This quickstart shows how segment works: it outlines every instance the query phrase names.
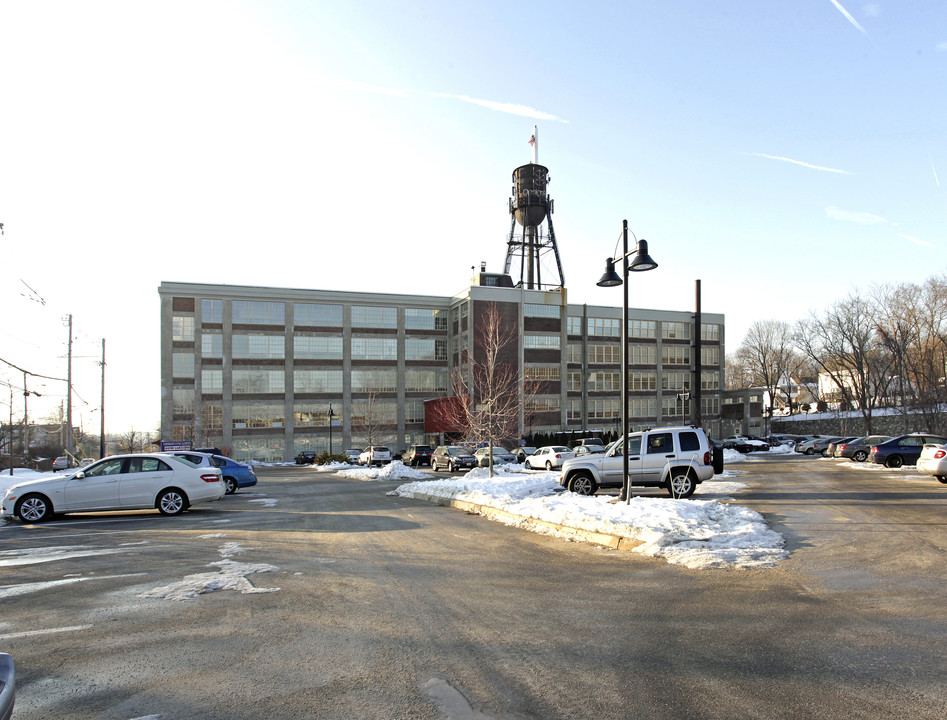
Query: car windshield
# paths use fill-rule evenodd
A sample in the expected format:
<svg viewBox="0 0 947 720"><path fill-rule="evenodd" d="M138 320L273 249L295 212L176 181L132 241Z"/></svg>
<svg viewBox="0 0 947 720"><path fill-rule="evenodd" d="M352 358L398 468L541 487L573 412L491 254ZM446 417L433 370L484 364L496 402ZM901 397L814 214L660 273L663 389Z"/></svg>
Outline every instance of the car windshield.
<svg viewBox="0 0 947 720"><path fill-rule="evenodd" d="M465 456L470 454L468 451L462 448L449 448L448 451L450 455L457 456Z"/></svg>

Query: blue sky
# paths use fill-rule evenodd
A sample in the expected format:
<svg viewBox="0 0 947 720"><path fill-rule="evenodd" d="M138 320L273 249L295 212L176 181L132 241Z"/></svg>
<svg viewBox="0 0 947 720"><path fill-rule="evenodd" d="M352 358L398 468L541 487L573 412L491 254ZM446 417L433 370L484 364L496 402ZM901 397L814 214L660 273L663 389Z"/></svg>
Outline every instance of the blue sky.
<svg viewBox="0 0 947 720"><path fill-rule="evenodd" d="M555 225L570 302L618 305L622 293L595 286L626 219L638 238L647 238L659 269L633 277L632 306L690 310L701 278L704 310L727 315L727 351L735 351L748 325L761 318L795 321L856 289L884 282L918 281L947 269L945 187L947 180L947 2L722 1L501 3L268 1L0 2L0 222L4 223L0 357L41 375L65 376L66 313L75 316L77 416L97 429L100 338L107 338L107 428L153 429L159 417L157 286L162 280L449 295L465 287L474 264L499 272L504 264L512 170L532 159L528 136L539 125L541 163L550 169ZM63 383L35 381L45 397L31 399L31 417L44 415L63 396ZM21 386L23 375L0 367L0 379ZM8 391L0 387L0 414L7 415Z"/></svg>

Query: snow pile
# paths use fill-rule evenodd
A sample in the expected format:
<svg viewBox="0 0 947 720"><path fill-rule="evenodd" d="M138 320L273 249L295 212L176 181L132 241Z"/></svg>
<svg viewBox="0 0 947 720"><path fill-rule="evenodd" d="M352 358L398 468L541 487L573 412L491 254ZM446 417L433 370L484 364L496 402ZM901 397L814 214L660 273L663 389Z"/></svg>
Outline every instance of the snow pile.
<svg viewBox="0 0 947 720"><path fill-rule="evenodd" d="M427 473L411 468L396 460L380 467L360 467L344 466L337 474L341 477L364 481L420 480L430 478Z"/></svg>
<svg viewBox="0 0 947 720"><path fill-rule="evenodd" d="M484 477L482 468L461 478L409 483L401 486L391 493L403 497L457 499L502 510L520 518L540 520L576 529L596 532L643 542L634 551L695 569L771 567L786 556L781 535L769 529L761 515L749 509L712 500L677 500L652 497L634 497L630 503L616 502L614 496L586 497L563 491L558 485L556 472L533 473L526 475L495 471L495 478ZM716 495L714 480L698 486L698 494ZM735 483L722 483L724 493L735 490Z"/></svg>

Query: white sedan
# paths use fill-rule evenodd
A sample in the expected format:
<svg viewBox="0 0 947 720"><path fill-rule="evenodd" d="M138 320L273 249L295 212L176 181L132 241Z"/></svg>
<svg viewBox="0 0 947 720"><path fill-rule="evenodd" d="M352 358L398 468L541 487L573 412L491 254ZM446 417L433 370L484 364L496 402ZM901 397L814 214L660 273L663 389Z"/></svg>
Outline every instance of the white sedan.
<svg viewBox="0 0 947 720"><path fill-rule="evenodd" d="M942 483L947 484L947 444L929 443L924 444L916 466L918 472L924 474L933 476Z"/></svg>
<svg viewBox="0 0 947 720"><path fill-rule="evenodd" d="M35 523L47 520L57 513L127 510L134 509L157 509L162 515L177 515L194 503L219 500L226 493L220 469L215 467L196 467L178 458L166 455L135 454L109 457L87 467L72 472L19 483L8 488L2 500L2 515L18 517L22 522Z"/></svg>
<svg viewBox="0 0 947 720"><path fill-rule="evenodd" d="M545 469L549 471L556 467L560 467L564 461L575 457L575 453L563 446L546 446L538 449L531 455L526 457L525 461L525 465L532 469Z"/></svg>

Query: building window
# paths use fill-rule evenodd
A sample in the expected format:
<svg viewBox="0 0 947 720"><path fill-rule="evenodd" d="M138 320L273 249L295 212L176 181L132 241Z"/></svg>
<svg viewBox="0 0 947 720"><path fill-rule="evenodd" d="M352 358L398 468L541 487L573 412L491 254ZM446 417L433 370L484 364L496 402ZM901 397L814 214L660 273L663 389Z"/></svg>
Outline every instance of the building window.
<svg viewBox="0 0 947 720"><path fill-rule="evenodd" d="M388 401L380 401L368 399L353 400L351 412L351 423L353 428L363 428L380 425L392 425L397 423L397 403Z"/></svg>
<svg viewBox="0 0 947 720"><path fill-rule="evenodd" d="M223 419L222 406L209 403L203 403L201 410L202 426L205 431L218 431L222 429L223 425Z"/></svg>
<svg viewBox="0 0 947 720"><path fill-rule="evenodd" d="M535 381L556 382L560 381L560 367L546 367L526 366L524 369L524 379L530 381Z"/></svg>
<svg viewBox="0 0 947 720"><path fill-rule="evenodd" d="M560 335L526 335L523 337L524 349L560 350Z"/></svg>
<svg viewBox="0 0 947 720"><path fill-rule="evenodd" d="M172 356L172 374L174 378L195 378L195 363L194 354L189 352L185 353L179 352L175 352Z"/></svg>
<svg viewBox="0 0 947 720"><path fill-rule="evenodd" d="M384 328L397 329L397 312L396 308L372 306L351 306L351 312L352 316L351 323L353 328Z"/></svg>
<svg viewBox="0 0 947 720"><path fill-rule="evenodd" d="M410 308L405 308L405 329L420 330L447 330L448 311L436 309Z"/></svg>
<svg viewBox="0 0 947 720"><path fill-rule="evenodd" d="M603 336L620 337L621 329L621 319L605 318L589 317L587 320L587 334L590 336Z"/></svg>
<svg viewBox="0 0 947 720"><path fill-rule="evenodd" d="M285 442L283 436L270 436L261 437L234 437L233 442L233 458L243 460L255 460L261 462L278 462L283 460L283 455Z"/></svg>
<svg viewBox="0 0 947 720"><path fill-rule="evenodd" d="M629 399L629 416L639 418L655 418L657 415L657 403L655 397L633 397Z"/></svg>
<svg viewBox="0 0 947 720"><path fill-rule="evenodd" d="M294 326L331 327L343 327L343 306L331 304L310 304L296 303L294 307Z"/></svg>
<svg viewBox="0 0 947 720"><path fill-rule="evenodd" d="M219 369L203 369L201 372L201 391L205 394L222 394L223 390L223 372Z"/></svg>
<svg viewBox="0 0 947 720"><path fill-rule="evenodd" d="M662 377L662 390L669 391L667 390L675 391L690 390L691 373L674 372L666 373Z"/></svg>
<svg viewBox="0 0 947 720"><path fill-rule="evenodd" d="M655 365L657 361L657 349L655 345L641 345L633 344L629 346L629 364L634 365Z"/></svg>
<svg viewBox="0 0 947 720"><path fill-rule="evenodd" d="M583 319L581 316L567 316L567 334L579 336L582 335Z"/></svg>
<svg viewBox="0 0 947 720"><path fill-rule="evenodd" d="M407 369L405 372L405 390L409 392L438 392L447 390L448 380L448 372L444 369Z"/></svg>
<svg viewBox="0 0 947 720"><path fill-rule="evenodd" d="M720 338L720 324L701 323L701 339L705 341L715 342L719 342Z"/></svg>
<svg viewBox="0 0 947 720"><path fill-rule="evenodd" d="M560 408L560 397L550 396L548 397L536 397L528 398L525 403L525 410L530 413L541 412L559 412Z"/></svg>
<svg viewBox="0 0 947 720"><path fill-rule="evenodd" d="M193 388L172 388L172 411L174 415L191 415L194 411L194 407L195 393Z"/></svg>
<svg viewBox="0 0 947 720"><path fill-rule="evenodd" d="M690 340L692 324L684 322L662 322L662 339Z"/></svg>
<svg viewBox="0 0 947 720"><path fill-rule="evenodd" d="M294 393L299 394L312 393L341 394L343 389L343 370L309 370L295 369L294 374Z"/></svg>
<svg viewBox="0 0 947 720"><path fill-rule="evenodd" d="M343 339L338 336L305 336L295 335L294 340L294 359L343 359Z"/></svg>
<svg viewBox="0 0 947 720"><path fill-rule="evenodd" d="M392 392L397 391L397 371L393 369L359 369L351 371L351 388L353 393Z"/></svg>
<svg viewBox="0 0 947 720"><path fill-rule="evenodd" d="M620 345L610 344L588 344L588 362L591 364L620 364L621 358L621 349Z"/></svg>
<svg viewBox="0 0 947 720"><path fill-rule="evenodd" d="M589 392L613 391L621 392L621 372L609 372L597 371L595 372L590 372L588 378L588 386L587 388Z"/></svg>
<svg viewBox="0 0 947 720"><path fill-rule="evenodd" d="M223 349L222 336L220 332L203 331L201 335L201 353L203 358L223 358Z"/></svg>
<svg viewBox="0 0 947 720"><path fill-rule="evenodd" d="M701 388L707 390L720 390L720 375L719 371L712 371L710 372L701 372Z"/></svg>
<svg viewBox="0 0 947 720"><path fill-rule="evenodd" d="M357 360L397 360L397 338L375 338L353 337L351 341L351 358Z"/></svg>
<svg viewBox="0 0 947 720"><path fill-rule="evenodd" d="M203 323L219 324L223 322L223 301L219 299L201 299L201 318Z"/></svg>
<svg viewBox="0 0 947 720"><path fill-rule="evenodd" d="M719 366L720 362L720 347L701 347L701 365L708 365Z"/></svg>
<svg viewBox="0 0 947 720"><path fill-rule="evenodd" d="M405 424L415 424L424 422L424 401L412 401L404 402L405 412Z"/></svg>
<svg viewBox="0 0 947 720"><path fill-rule="evenodd" d="M588 421L613 421L620 416L620 402L618 398L590 398L587 405L588 409Z"/></svg>
<svg viewBox="0 0 947 720"><path fill-rule="evenodd" d="M707 416L720 415L720 403L719 398L712 397L710 398L701 398L701 414Z"/></svg>
<svg viewBox="0 0 947 720"><path fill-rule="evenodd" d="M284 423L284 407L282 403L235 403L232 408L234 429L253 428L267 428L282 427Z"/></svg>
<svg viewBox="0 0 947 720"><path fill-rule="evenodd" d="M280 335L246 334L234 334L232 338L232 356L236 359L283 359L285 355L285 337Z"/></svg>
<svg viewBox="0 0 947 720"><path fill-rule="evenodd" d="M662 347L662 363L665 365L690 365L690 346L670 346L666 345Z"/></svg>
<svg viewBox="0 0 947 720"><path fill-rule="evenodd" d="M422 360L426 361L441 360L447 360L447 342L446 338L429 338L407 337L405 340L405 360Z"/></svg>
<svg viewBox="0 0 947 720"><path fill-rule="evenodd" d="M657 387L657 372L629 372L629 390L634 391L654 391Z"/></svg>
<svg viewBox="0 0 947 720"><path fill-rule="evenodd" d="M662 414L666 417L682 416L686 417L690 411L690 401L674 396L662 398Z"/></svg>
<svg viewBox="0 0 947 720"><path fill-rule="evenodd" d="M297 403L294 407L294 423L295 427L328 427L329 423L329 403ZM338 414L335 415L336 422L338 422Z"/></svg>
<svg viewBox="0 0 947 720"><path fill-rule="evenodd" d="M191 342L194 340L194 331L195 325L193 316L172 316L172 341Z"/></svg>
<svg viewBox="0 0 947 720"><path fill-rule="evenodd" d="M285 393L285 374L283 370L234 369L232 376L232 394Z"/></svg>
<svg viewBox="0 0 947 720"><path fill-rule="evenodd" d="M234 324L279 325L285 325L285 303L248 301L232 301L232 320Z"/></svg>
<svg viewBox="0 0 947 720"><path fill-rule="evenodd" d="M629 337L644 338L654 338L656 334L656 324L654 321L634 320L629 319L628 323Z"/></svg>
<svg viewBox="0 0 947 720"><path fill-rule="evenodd" d="M559 319L561 316L561 307L556 305L549 305L529 303L524 303L524 317L551 318Z"/></svg>

